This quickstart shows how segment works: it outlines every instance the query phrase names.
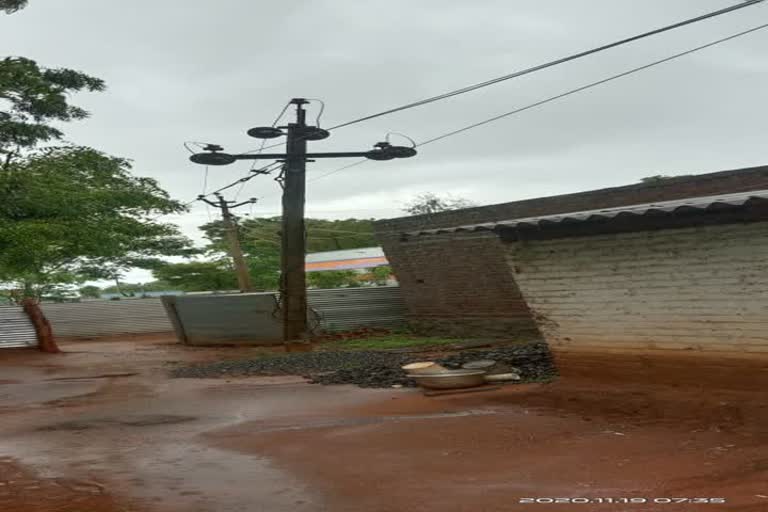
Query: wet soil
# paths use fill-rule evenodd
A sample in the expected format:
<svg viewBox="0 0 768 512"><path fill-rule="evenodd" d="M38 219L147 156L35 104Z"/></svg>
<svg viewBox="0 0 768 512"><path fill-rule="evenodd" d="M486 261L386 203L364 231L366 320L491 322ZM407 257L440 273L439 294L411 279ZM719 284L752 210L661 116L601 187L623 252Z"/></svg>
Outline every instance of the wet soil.
<svg viewBox="0 0 768 512"><path fill-rule="evenodd" d="M49 355L28 351L0 351L0 510L43 512L229 512L250 510L283 511L537 511L680 512L719 511L754 512L768 510L768 406L760 385L750 391L624 382L564 378L548 384L524 384L484 393L429 398L412 389L362 389L351 386L319 386L291 376L202 379L169 379L167 370L176 366L253 356L251 348L188 348L160 340L63 343L64 355ZM654 503L654 499L725 498L726 504ZM593 502L645 497L646 504L598 503ZM546 504L553 498L594 500L590 503ZM522 498L541 498L544 503L523 505Z"/></svg>

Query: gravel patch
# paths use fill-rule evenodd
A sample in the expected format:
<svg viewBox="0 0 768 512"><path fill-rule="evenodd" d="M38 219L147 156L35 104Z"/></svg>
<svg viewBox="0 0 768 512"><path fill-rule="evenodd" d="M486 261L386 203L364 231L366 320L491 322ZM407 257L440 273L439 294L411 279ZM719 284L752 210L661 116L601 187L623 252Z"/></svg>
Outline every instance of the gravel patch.
<svg viewBox="0 0 768 512"><path fill-rule="evenodd" d="M177 378L212 378L263 375L300 375L315 383L326 384L354 384L361 387L382 388L395 386L414 387L415 383L407 377L400 366L422 360L434 360L448 368L458 368L466 362L481 359L491 359L520 370L521 382L535 382L549 379L557 374L548 347L543 343L529 343L531 344L500 347L484 350L466 350L461 352L429 357L422 354L409 354L380 351L338 351L297 353L278 356L269 356L256 359L227 361L177 368L171 371L171 376Z"/></svg>

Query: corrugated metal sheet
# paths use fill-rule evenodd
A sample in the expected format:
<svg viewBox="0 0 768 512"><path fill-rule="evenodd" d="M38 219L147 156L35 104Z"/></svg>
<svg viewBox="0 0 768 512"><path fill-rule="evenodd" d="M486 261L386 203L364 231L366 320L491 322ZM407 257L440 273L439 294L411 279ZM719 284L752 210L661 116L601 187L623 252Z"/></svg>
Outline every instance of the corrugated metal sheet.
<svg viewBox="0 0 768 512"><path fill-rule="evenodd" d="M698 213L748 207L755 205L768 203L768 190L763 190L715 196L697 197L679 200L634 205L598 210L593 210L553 215L515 219L495 222L409 232L405 235L414 236L439 234L446 233L492 231L505 228L510 229L525 227L533 227L557 224L577 223L609 219L625 216L658 216L688 213Z"/></svg>
<svg viewBox="0 0 768 512"><path fill-rule="evenodd" d="M0 348L15 348L36 346L38 342L35 329L29 318L20 306L2 306L0 309Z"/></svg>
<svg viewBox="0 0 768 512"><path fill-rule="evenodd" d="M400 288L395 285L386 287L352 288L321 290L308 290L308 304L320 315L320 329L328 331L337 331L348 330L363 327L394 328L404 327L406 310L402 297Z"/></svg>
<svg viewBox="0 0 768 512"><path fill-rule="evenodd" d="M251 293L247 294L196 295L171 297L164 298L172 316L175 313L186 344L201 345L222 343L245 342L256 345L282 344L282 322L278 315L275 296L271 293Z"/></svg>
<svg viewBox="0 0 768 512"><path fill-rule="evenodd" d="M145 299L126 299L115 301L91 301L76 303L42 304L42 310L50 322L55 336L74 337L84 337L165 332L173 332L172 327L159 298L147 298Z"/></svg>
<svg viewBox="0 0 768 512"><path fill-rule="evenodd" d="M175 315L178 320L177 334L183 342L195 345L238 342L259 345L282 344L282 323L277 301L279 293L249 293L220 295L168 297L164 299L170 315ZM399 328L405 325L405 307L397 286L348 289L308 290L309 323L319 331L344 331L363 327L378 328Z"/></svg>
<svg viewBox="0 0 768 512"><path fill-rule="evenodd" d="M43 304L41 308L53 327L54 335L64 337L94 337L127 334L173 332L173 327L159 298L113 300L76 303ZM195 329L200 328L205 336L231 339L250 338L256 333L267 338L280 337L280 324L272 315L275 293L255 294L191 295L176 297L176 305L182 318L194 318ZM395 328L405 325L405 308L398 286L326 290L308 290L309 306L317 312L322 330L336 331L365 327ZM254 296L270 296L270 301L254 300Z"/></svg>

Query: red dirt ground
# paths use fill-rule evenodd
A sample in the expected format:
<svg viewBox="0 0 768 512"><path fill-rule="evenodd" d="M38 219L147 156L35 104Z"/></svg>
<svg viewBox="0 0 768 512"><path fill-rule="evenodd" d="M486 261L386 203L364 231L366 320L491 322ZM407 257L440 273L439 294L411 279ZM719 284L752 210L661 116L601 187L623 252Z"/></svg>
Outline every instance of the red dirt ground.
<svg viewBox="0 0 768 512"><path fill-rule="evenodd" d="M481 512L528 510L541 512L573 510L619 512L768 511L768 406L761 392L723 390L566 378L551 384L512 386L488 393L428 398L413 390L365 390L346 386L320 387L291 377L206 380L167 379L168 361L184 362L248 356L252 349L199 349L152 341L65 343L63 356L16 351L0 353L0 510L43 512L220 512L254 510L276 511ZM646 504L520 504L522 498L604 499L647 498ZM653 503L654 498L725 498L726 504Z"/></svg>

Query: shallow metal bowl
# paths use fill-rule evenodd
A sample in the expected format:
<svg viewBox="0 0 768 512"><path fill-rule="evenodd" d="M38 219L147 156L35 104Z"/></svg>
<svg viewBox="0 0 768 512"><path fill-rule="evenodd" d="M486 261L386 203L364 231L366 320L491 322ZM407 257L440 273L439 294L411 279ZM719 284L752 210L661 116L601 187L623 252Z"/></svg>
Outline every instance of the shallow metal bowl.
<svg viewBox="0 0 768 512"><path fill-rule="evenodd" d="M407 374L414 379L420 387L431 389L456 389L467 388L484 385L485 384L484 371L480 370L450 370L441 373L426 375Z"/></svg>

